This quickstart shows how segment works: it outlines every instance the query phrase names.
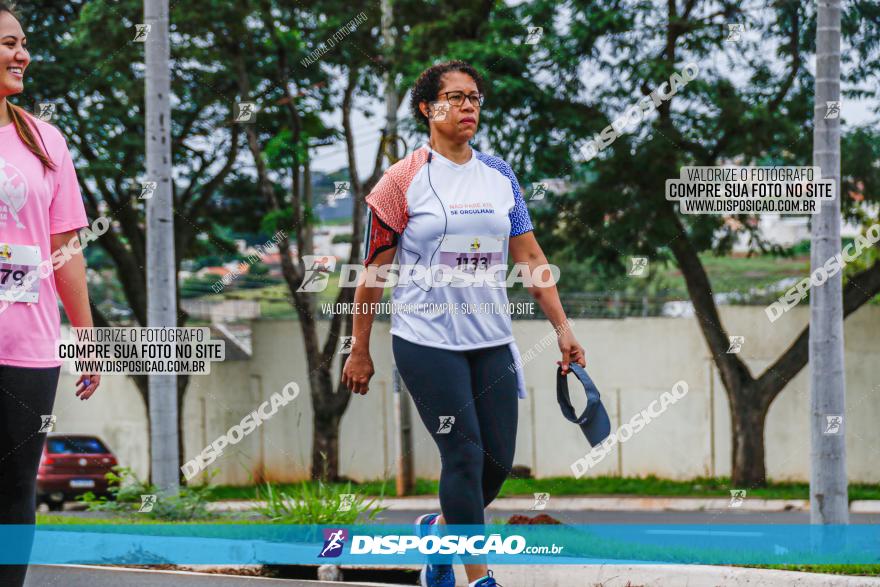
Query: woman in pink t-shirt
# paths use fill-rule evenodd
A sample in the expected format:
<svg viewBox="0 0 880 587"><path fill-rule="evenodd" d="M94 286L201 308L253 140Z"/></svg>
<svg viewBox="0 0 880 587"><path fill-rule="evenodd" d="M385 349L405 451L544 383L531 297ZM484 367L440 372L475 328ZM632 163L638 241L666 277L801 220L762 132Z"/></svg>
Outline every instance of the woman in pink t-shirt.
<svg viewBox="0 0 880 587"><path fill-rule="evenodd" d="M60 297L73 327L92 327L85 268L77 230L88 224L73 164L64 138L57 129L8 102L8 97L23 92L23 78L30 60L22 27L9 8L0 3L0 334L0 416L3 422L0 443L0 524L34 525L35 521L35 484L37 470L53 408L61 362L54 358L61 327L57 301ZM0 585L23 586L27 565L0 565ZM77 382L76 396L87 400L100 384L100 375L83 373ZM3 546L17 560L27 560L31 547L32 540L21 540Z"/></svg>

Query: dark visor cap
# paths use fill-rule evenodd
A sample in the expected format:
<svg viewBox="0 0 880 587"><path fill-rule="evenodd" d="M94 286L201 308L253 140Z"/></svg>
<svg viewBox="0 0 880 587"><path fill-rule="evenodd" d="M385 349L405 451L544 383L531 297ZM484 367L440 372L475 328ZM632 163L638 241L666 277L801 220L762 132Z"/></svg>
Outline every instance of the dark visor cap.
<svg viewBox="0 0 880 587"><path fill-rule="evenodd" d="M600 443L610 435L611 423L607 412L601 401L599 391L583 367L576 363L571 362L569 366L570 372L574 373L577 378L583 386L587 399L587 405L583 413L578 417L576 416L570 399L567 376L562 373L562 366L557 367L557 399L564 417L571 422L578 424L591 446L595 446Z"/></svg>

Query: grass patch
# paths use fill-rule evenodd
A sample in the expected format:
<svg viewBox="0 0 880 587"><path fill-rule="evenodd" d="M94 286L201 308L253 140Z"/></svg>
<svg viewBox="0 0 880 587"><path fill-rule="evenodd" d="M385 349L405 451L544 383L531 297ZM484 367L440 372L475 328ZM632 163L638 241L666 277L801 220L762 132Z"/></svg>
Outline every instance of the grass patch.
<svg viewBox="0 0 880 587"><path fill-rule="evenodd" d="M766 288L788 277L806 277L809 273L809 256L799 257L785 257L766 255L749 257L727 256L716 256L710 253L701 253L700 259L710 280L714 292L733 292L746 293L753 288L758 289ZM664 272L664 276L675 291L687 292L682 272L675 266L669 266Z"/></svg>
<svg viewBox="0 0 880 587"><path fill-rule="evenodd" d="M243 486L218 485L211 488L210 500L253 500L258 499L257 486ZM358 494L368 496L378 496L383 494L387 496L396 496L396 489L394 480L378 480L360 483L351 481L351 487L356 490ZM415 486L415 495L437 495L439 490L439 483L433 480L417 479ZM300 491L303 486L303 481L294 483L272 483L276 490L288 493ZM348 482L327 484L328 488L338 491L347 488ZM306 483L312 488L318 489L318 481L311 481Z"/></svg>
<svg viewBox="0 0 880 587"><path fill-rule="evenodd" d="M376 516L387 508L376 505L385 493L375 497L368 497L359 491L354 493L351 481L341 488L339 484L318 483L317 487L307 482L301 482L296 489L291 491L279 489L275 484L267 483L258 487L257 497L266 503L254 509L273 522L287 524L347 525L356 523L361 514L366 514L366 519L362 523L374 521Z"/></svg>
<svg viewBox="0 0 880 587"><path fill-rule="evenodd" d="M626 495L680 497L729 497L731 489L735 488L727 477L709 478L697 478L686 481L676 481L649 476L640 478L634 477L599 477L580 479L565 477L538 479L507 479L501 490L500 496L530 495L536 492L547 492L556 496L570 495L575 496ZM769 482L767 487L747 489L747 497L757 497L769 499L809 499L809 487L807 483L789 482ZM221 486L212 488L211 499L218 500L256 499L256 488L252 486ZM381 495L384 486L384 493L389 496L396 496L395 484L390 481L372 481L353 485L361 495ZM850 484L849 489L849 500L880 499L880 484ZM418 478L412 495L437 495L439 491L439 481ZM292 490L301 484L278 484L279 489Z"/></svg>
<svg viewBox="0 0 880 587"><path fill-rule="evenodd" d="M279 283L260 288L248 289L228 289L215 296L210 296L211 299L255 300L260 303L261 319L276 319L280 318L295 319L297 315L294 308L288 299L289 295L289 289L286 283ZM334 303L339 293L339 278L341 271L337 270L330 275L326 289L315 294L316 306L316 312L317 316L323 316L321 303ZM390 301L391 287L383 293L382 301Z"/></svg>

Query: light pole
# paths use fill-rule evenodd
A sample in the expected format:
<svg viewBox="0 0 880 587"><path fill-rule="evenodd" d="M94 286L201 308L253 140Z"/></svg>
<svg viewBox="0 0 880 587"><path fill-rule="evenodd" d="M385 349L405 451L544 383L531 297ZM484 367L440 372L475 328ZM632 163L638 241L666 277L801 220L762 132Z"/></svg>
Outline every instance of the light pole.
<svg viewBox="0 0 880 587"><path fill-rule="evenodd" d="M156 182L153 194L146 202L147 282L147 327L177 327L176 303L175 248L172 190L169 23L168 0L144 0L144 24L149 27L145 41L146 161L147 181ZM152 481L161 491L175 493L179 487L179 467L177 413L177 374L149 374L149 396Z"/></svg>

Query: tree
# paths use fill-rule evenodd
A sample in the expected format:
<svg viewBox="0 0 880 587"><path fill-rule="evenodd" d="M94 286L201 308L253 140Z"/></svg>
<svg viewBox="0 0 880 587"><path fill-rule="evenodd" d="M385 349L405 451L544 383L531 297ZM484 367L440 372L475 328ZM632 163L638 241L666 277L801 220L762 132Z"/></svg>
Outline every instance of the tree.
<svg viewBox="0 0 880 587"><path fill-rule="evenodd" d="M344 81L341 102L331 106L331 92L327 89L330 73L324 63L303 64L302 60L351 20L337 15L357 15L359 5L347 3L344 10L323 12L325 8L339 8L339 3L315 3L306 11L295 6L275 4L268 0L257 1L225 9L228 34L222 36L221 46L233 62L239 99L258 103L262 124L244 126L247 145L255 165L256 184L275 225L267 228L280 229L287 235L279 241L283 277L292 298L305 348L313 412L312 476L333 479L339 478L338 447L338 428L351 394L333 383L331 365L339 347L339 337L351 334L350 316L334 315L330 322L327 339L321 344L317 328L316 302L312 294L298 290L308 272L302 257L313 253L314 199L312 191L310 151L316 141L339 135L325 126L317 114L322 110L334 107L341 108L342 128L341 137L347 145L353 214L352 247L348 263L358 263L364 210L362 197L380 174L378 155L374 173L365 181L360 180L354 153L354 139L351 126L352 103L368 59L365 54L346 47L352 44L362 48L376 46L368 24L356 28L345 41L333 48L337 55L321 58L338 66ZM247 25L228 13L243 10L257 17ZM352 288L341 288L336 302L350 302L354 297ZM291 234L297 245L296 259L290 250Z"/></svg>
<svg viewBox="0 0 880 587"><path fill-rule="evenodd" d="M285 240L281 241L283 275L291 296L305 345L314 418L311 461L313 478L339 479L339 424L352 396L340 383L342 360L336 376L331 375L331 365L340 345L339 336L351 336L351 316L332 315L326 340L321 344L317 331L315 295L299 290L308 271L301 258L313 253L313 198L311 182L311 150L315 142L337 137L345 143L348 165L348 179L353 200L351 250L347 263L359 265L365 210L364 198L382 175L386 160L381 138L376 144L372 170L362 175L355 155L357 136L351 120L359 100L374 100L383 81L393 81L397 103L407 91L406 66L414 62L414 47L390 52L381 44L380 15L370 2L343 3L336 0L311 3L308 10L259 0L250 9L260 20L249 27L246 36L242 27L231 26L223 47L235 62L241 99L257 100L268 123L245 128L248 148L255 163L257 184L270 208L269 217L283 222L277 228L289 229L297 243L298 258L294 259ZM394 36L427 25L433 17L422 3L394 2ZM479 28L466 27L451 34L437 29L430 33L435 42L441 38L447 41L477 36ZM318 118L318 111L338 108L342 128L329 130ZM467 7L457 12L476 24L489 6ZM330 38L344 34L343 38L313 63L307 58L314 52L323 52ZM355 288L340 288L336 302L352 302ZM287 193L280 193L274 186L283 182ZM395 129L384 129L382 137L394 135ZM443 14L443 6L431 10ZM240 22L225 17L224 22Z"/></svg>
<svg viewBox="0 0 880 587"><path fill-rule="evenodd" d="M39 64L28 70L32 78L21 103L54 102L58 107L58 115L52 122L61 128L71 147L89 217L109 216L113 228L97 240L114 264L136 324L147 326L145 217L140 182L146 179L144 144L145 129L143 44L134 42L135 24L143 21L141 0L110 0L72 1L49 0L39 3L25 2L22 7L33 53ZM210 41L211 27L189 28L193 14L208 10L200 5L177 4L172 10L171 89L176 105L171 124L175 226L175 276L183 259L196 247L195 236L202 232L211 233L210 217L216 206L216 196L233 173L240 146L240 128L230 124L234 89L222 55ZM189 377L177 376L177 405L179 437L179 456L183 457L182 408ZM146 376L133 376L147 409L150 414ZM113 325L93 304L92 310L96 327ZM177 326L183 326L188 316L181 309L177 295Z"/></svg>
<svg viewBox="0 0 880 587"><path fill-rule="evenodd" d="M753 487L766 483L763 425L771 403L808 360L808 326L765 371L755 376L738 354L727 354L729 343L713 294L713 288L698 255L704 250L728 251L737 230L746 230L756 239L755 227L740 215L742 229L736 229L714 216L684 217L664 197L664 181L676 177L682 165L755 164L803 165L809 158L809 144L804 138L812 117L811 77L804 64L815 39L815 13L810 4L778 2L766 8L744 9L736 2L667 1L663 17L654 3L620 2L612 9L579 5L572 30L582 46L594 47L583 65L606 76L590 94L590 102L604 113L595 120L595 133L689 62L698 63L699 76L657 108L657 115L630 133L618 137L613 145L581 168L592 176L576 192L551 200L557 208L535 212L543 226L557 233L548 241L564 250L584 251L599 262L612 263L629 255L644 255L659 263L671 257L682 271L699 325L728 396L732 421L732 479L737 487ZM877 8L864 4L851 4L845 16L844 32L852 50L851 60L864 64L858 67L859 82L877 78ZM847 316L880 292L880 263L851 276L843 292L843 316ZM843 170L842 203L849 214L854 215L853 202L844 196L858 183L867 198L877 198L877 171L853 166ZM728 23L744 23L748 31L739 42L728 42ZM863 161L875 149L853 139L853 162ZM775 56L765 51L769 43L777 47Z"/></svg>

